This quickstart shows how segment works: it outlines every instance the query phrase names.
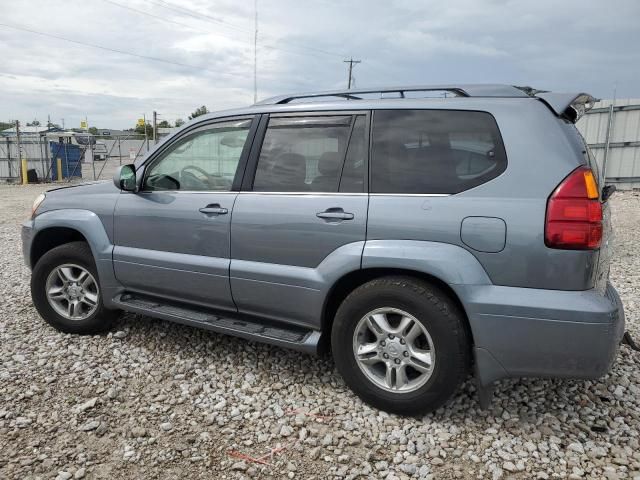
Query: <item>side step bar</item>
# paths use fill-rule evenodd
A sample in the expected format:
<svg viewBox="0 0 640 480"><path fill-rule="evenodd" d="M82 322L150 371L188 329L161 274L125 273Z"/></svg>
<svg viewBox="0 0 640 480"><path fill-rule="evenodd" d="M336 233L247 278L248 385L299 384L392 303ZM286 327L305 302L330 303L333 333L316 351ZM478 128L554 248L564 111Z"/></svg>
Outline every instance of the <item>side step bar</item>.
<svg viewBox="0 0 640 480"><path fill-rule="evenodd" d="M222 315L205 310L195 309L188 306L166 303L159 299L127 293L115 296L114 301L122 310L210 330L221 333L292 349L311 354L317 354L320 332L299 327L284 327L269 321L262 322L258 320L232 316L226 313Z"/></svg>

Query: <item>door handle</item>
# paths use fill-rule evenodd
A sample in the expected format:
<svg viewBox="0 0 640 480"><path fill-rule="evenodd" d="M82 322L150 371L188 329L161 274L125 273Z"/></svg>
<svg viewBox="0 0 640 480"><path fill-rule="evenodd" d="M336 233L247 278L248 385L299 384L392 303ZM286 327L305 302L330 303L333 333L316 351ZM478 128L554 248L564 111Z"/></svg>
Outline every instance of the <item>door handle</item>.
<svg viewBox="0 0 640 480"><path fill-rule="evenodd" d="M215 204L210 204L205 207L199 209L200 212L209 215L215 214L220 215L226 214L228 213L228 209L222 207L218 204L217 203Z"/></svg>
<svg viewBox="0 0 640 480"><path fill-rule="evenodd" d="M315 215L319 218L330 220L351 220L355 218L353 213L346 212L341 208L330 208L322 212L319 212Z"/></svg>

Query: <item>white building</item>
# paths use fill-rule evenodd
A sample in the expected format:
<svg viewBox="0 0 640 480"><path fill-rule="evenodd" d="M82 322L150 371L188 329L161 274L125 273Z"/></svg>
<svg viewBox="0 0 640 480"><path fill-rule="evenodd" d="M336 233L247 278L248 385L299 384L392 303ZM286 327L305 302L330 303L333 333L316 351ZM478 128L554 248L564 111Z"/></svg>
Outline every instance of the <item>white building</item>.
<svg viewBox="0 0 640 480"><path fill-rule="evenodd" d="M596 103L593 109L581 118L577 125L589 145L601 168L606 168L606 175L607 183L616 184L618 188L623 189L640 188L640 99L617 99L612 107L612 100L602 100Z"/></svg>

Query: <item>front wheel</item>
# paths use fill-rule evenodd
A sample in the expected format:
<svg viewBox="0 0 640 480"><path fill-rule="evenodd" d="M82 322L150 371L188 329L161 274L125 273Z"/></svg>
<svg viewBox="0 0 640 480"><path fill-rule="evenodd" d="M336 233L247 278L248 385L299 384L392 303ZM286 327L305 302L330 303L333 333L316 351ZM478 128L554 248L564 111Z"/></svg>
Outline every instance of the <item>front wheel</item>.
<svg viewBox="0 0 640 480"><path fill-rule="evenodd" d="M54 248L42 256L33 269L31 283L31 293L34 305L42 318L53 327L65 333L92 334L108 329L117 313L104 307L95 264L91 250L85 242L72 242Z"/></svg>
<svg viewBox="0 0 640 480"><path fill-rule="evenodd" d="M383 277L369 282L355 289L344 301L337 312L332 331L332 349L337 368L351 389L366 402L385 411L405 415L416 415L432 411L446 402L464 380L468 370L470 346L462 315L455 303L443 292L431 284L408 277Z"/></svg>

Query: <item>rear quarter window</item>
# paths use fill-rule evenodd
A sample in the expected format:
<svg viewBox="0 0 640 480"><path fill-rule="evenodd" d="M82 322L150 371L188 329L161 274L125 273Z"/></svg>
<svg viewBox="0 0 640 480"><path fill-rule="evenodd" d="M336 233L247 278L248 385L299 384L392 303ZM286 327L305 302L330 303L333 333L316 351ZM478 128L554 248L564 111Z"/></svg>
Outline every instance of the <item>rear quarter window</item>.
<svg viewBox="0 0 640 480"><path fill-rule="evenodd" d="M374 112L372 135L371 193L424 194L455 194L482 184L498 176L506 169L507 159L501 136L493 116L485 112L438 110L379 110Z"/></svg>

